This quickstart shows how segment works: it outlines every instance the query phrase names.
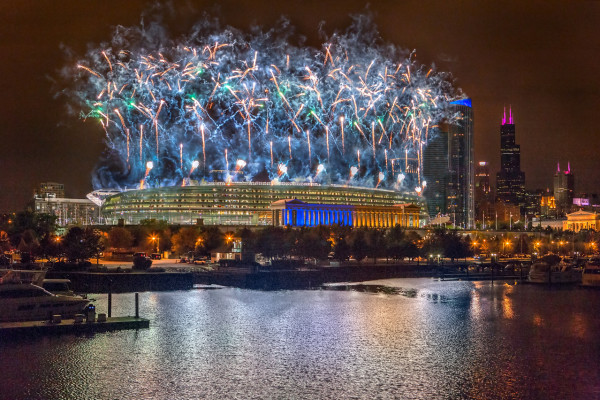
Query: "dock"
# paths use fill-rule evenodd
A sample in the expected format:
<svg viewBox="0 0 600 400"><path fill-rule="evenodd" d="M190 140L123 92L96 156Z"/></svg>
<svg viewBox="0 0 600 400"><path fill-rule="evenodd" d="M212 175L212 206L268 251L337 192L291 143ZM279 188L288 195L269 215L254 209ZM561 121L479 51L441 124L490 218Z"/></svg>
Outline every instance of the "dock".
<svg viewBox="0 0 600 400"><path fill-rule="evenodd" d="M55 334L76 333L90 333L132 329L145 329L149 328L149 319L131 317L115 317L107 319L103 322L93 321L95 322L77 322L73 319L65 319L59 322L44 321L0 322L0 338L26 336L41 336Z"/></svg>

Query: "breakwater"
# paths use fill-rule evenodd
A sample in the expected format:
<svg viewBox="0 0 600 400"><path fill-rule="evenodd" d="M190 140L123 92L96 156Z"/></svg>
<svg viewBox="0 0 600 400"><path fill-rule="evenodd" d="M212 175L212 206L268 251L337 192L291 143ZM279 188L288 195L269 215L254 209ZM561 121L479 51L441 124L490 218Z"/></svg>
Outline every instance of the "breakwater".
<svg viewBox="0 0 600 400"><path fill-rule="evenodd" d="M481 271L471 272L463 265L440 266L425 264L370 264L364 263L359 265L346 265L334 267L308 266L290 269L272 269L241 264L236 267L227 267L214 270L187 272L56 272L48 272L47 278L66 278L71 280L73 291L85 293L108 293L180 290L189 290L195 285L215 285L260 290L287 290L316 288L326 283L347 282L357 282L380 279L429 277L445 280L486 280L517 279L526 275L500 269L493 273L489 266L482 266Z"/></svg>
<svg viewBox="0 0 600 400"><path fill-rule="evenodd" d="M427 277L445 279L479 280L502 279L513 279L517 277L512 273L503 273L497 272L493 274L489 271L481 273L469 273L456 267L440 267L428 265L382 264L364 265L359 266L321 267L293 270L255 270L240 268L227 268L215 271L198 272L194 273L194 284L210 284L259 290L304 289L317 287L326 283L347 282L358 282L371 280L397 278L410 278Z"/></svg>
<svg viewBox="0 0 600 400"><path fill-rule="evenodd" d="M170 272L133 272L129 273L87 272L48 272L46 278L65 278L71 280L71 287L75 292L88 293L106 293L111 292L115 293L130 292L157 291L180 290L188 290L192 288L194 283L194 279L192 273Z"/></svg>

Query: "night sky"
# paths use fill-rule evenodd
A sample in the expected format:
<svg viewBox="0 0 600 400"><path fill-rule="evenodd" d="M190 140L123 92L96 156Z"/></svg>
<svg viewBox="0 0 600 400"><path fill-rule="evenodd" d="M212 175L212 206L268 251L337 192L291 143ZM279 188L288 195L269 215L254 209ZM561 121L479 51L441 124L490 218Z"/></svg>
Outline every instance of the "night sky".
<svg viewBox="0 0 600 400"><path fill-rule="evenodd" d="M557 160L564 166L570 161L578 192L600 193L600 136L598 116L600 112L600 2L513 1L509 2L419 1L376 1L369 6L383 39L409 49L415 49L419 61L452 73L458 86L472 99L475 116L475 158L491 162L492 176L499 169L499 132L503 107L512 106L527 188L533 189L550 187ZM73 1L19 0L0 4L0 134L0 211L20 210L31 197L37 184L43 181L64 182L67 196L83 198L91 189L90 174L103 148L103 132L98 124L86 123L67 113L64 99L54 96L66 83L58 73L68 60L65 46L82 58L89 44L95 46L110 39L114 25L138 25L142 13L153 1ZM173 2L174 12L165 13L165 24L182 34L206 11L220 18L223 23L246 31L254 23L270 28L282 15L287 16L300 34L306 36L308 44L319 45L319 25L328 32L347 27L350 22L349 15L365 11L365 1L256 1Z"/></svg>

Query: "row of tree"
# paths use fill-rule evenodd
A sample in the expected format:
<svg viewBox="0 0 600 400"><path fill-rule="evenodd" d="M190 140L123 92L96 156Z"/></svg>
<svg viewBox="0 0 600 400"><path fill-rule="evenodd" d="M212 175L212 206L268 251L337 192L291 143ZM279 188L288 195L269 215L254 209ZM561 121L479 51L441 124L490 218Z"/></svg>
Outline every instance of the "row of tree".
<svg viewBox="0 0 600 400"><path fill-rule="evenodd" d="M352 257L357 260L368 258L389 258L394 259L424 257L462 258L477 254L552 253L568 254L574 252L589 254L597 252L600 233L586 231L575 234L571 232L554 232L550 235L519 233L509 233L502 235L490 235L483 232L467 235L452 230L438 229L427 231L423 237L413 230L405 230L399 226L387 230L328 226L294 229L279 227L265 227L257 230L243 229L233 232L225 232L214 226L170 226L165 221L147 220L139 225L91 228L72 227L62 236L57 235L56 217L46 214L22 212L15 215L9 223L0 227L0 250L7 251L17 249L23 254L29 254L36 258L65 258L74 262L97 257L104 249L126 253L134 251L158 252L172 251L179 255L207 255L216 250L229 251L234 243L241 244L243 252L261 254L266 258L308 258L321 259L332 258L342 261Z"/></svg>
<svg viewBox="0 0 600 400"><path fill-rule="evenodd" d="M100 230L89 228L73 227L68 230L64 236L57 235L56 216L26 212L15 214L14 220L11 220L6 229L0 231L0 248L4 253L16 249L20 252L22 262L29 263L37 258L56 259L67 259L73 262L81 262L91 258L98 257L105 247L104 235Z"/></svg>

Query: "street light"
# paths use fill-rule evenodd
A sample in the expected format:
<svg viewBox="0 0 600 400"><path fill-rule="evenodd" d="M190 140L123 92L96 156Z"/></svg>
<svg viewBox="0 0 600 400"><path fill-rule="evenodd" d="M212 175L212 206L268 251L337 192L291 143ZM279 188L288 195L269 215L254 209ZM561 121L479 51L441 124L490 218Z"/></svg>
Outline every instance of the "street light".
<svg viewBox="0 0 600 400"><path fill-rule="evenodd" d="M562 252L562 248L565 242L564 241L560 241L559 244L560 246L559 251L559 256Z"/></svg>
<svg viewBox="0 0 600 400"><path fill-rule="evenodd" d="M151 239L152 242L154 243L156 240L156 252L157 252L161 251L159 249L159 244L160 238L156 236L152 236Z"/></svg>
<svg viewBox="0 0 600 400"><path fill-rule="evenodd" d="M511 242L508 240L504 241L503 242L503 253L506 254L506 249L505 251L506 246L510 246Z"/></svg>

